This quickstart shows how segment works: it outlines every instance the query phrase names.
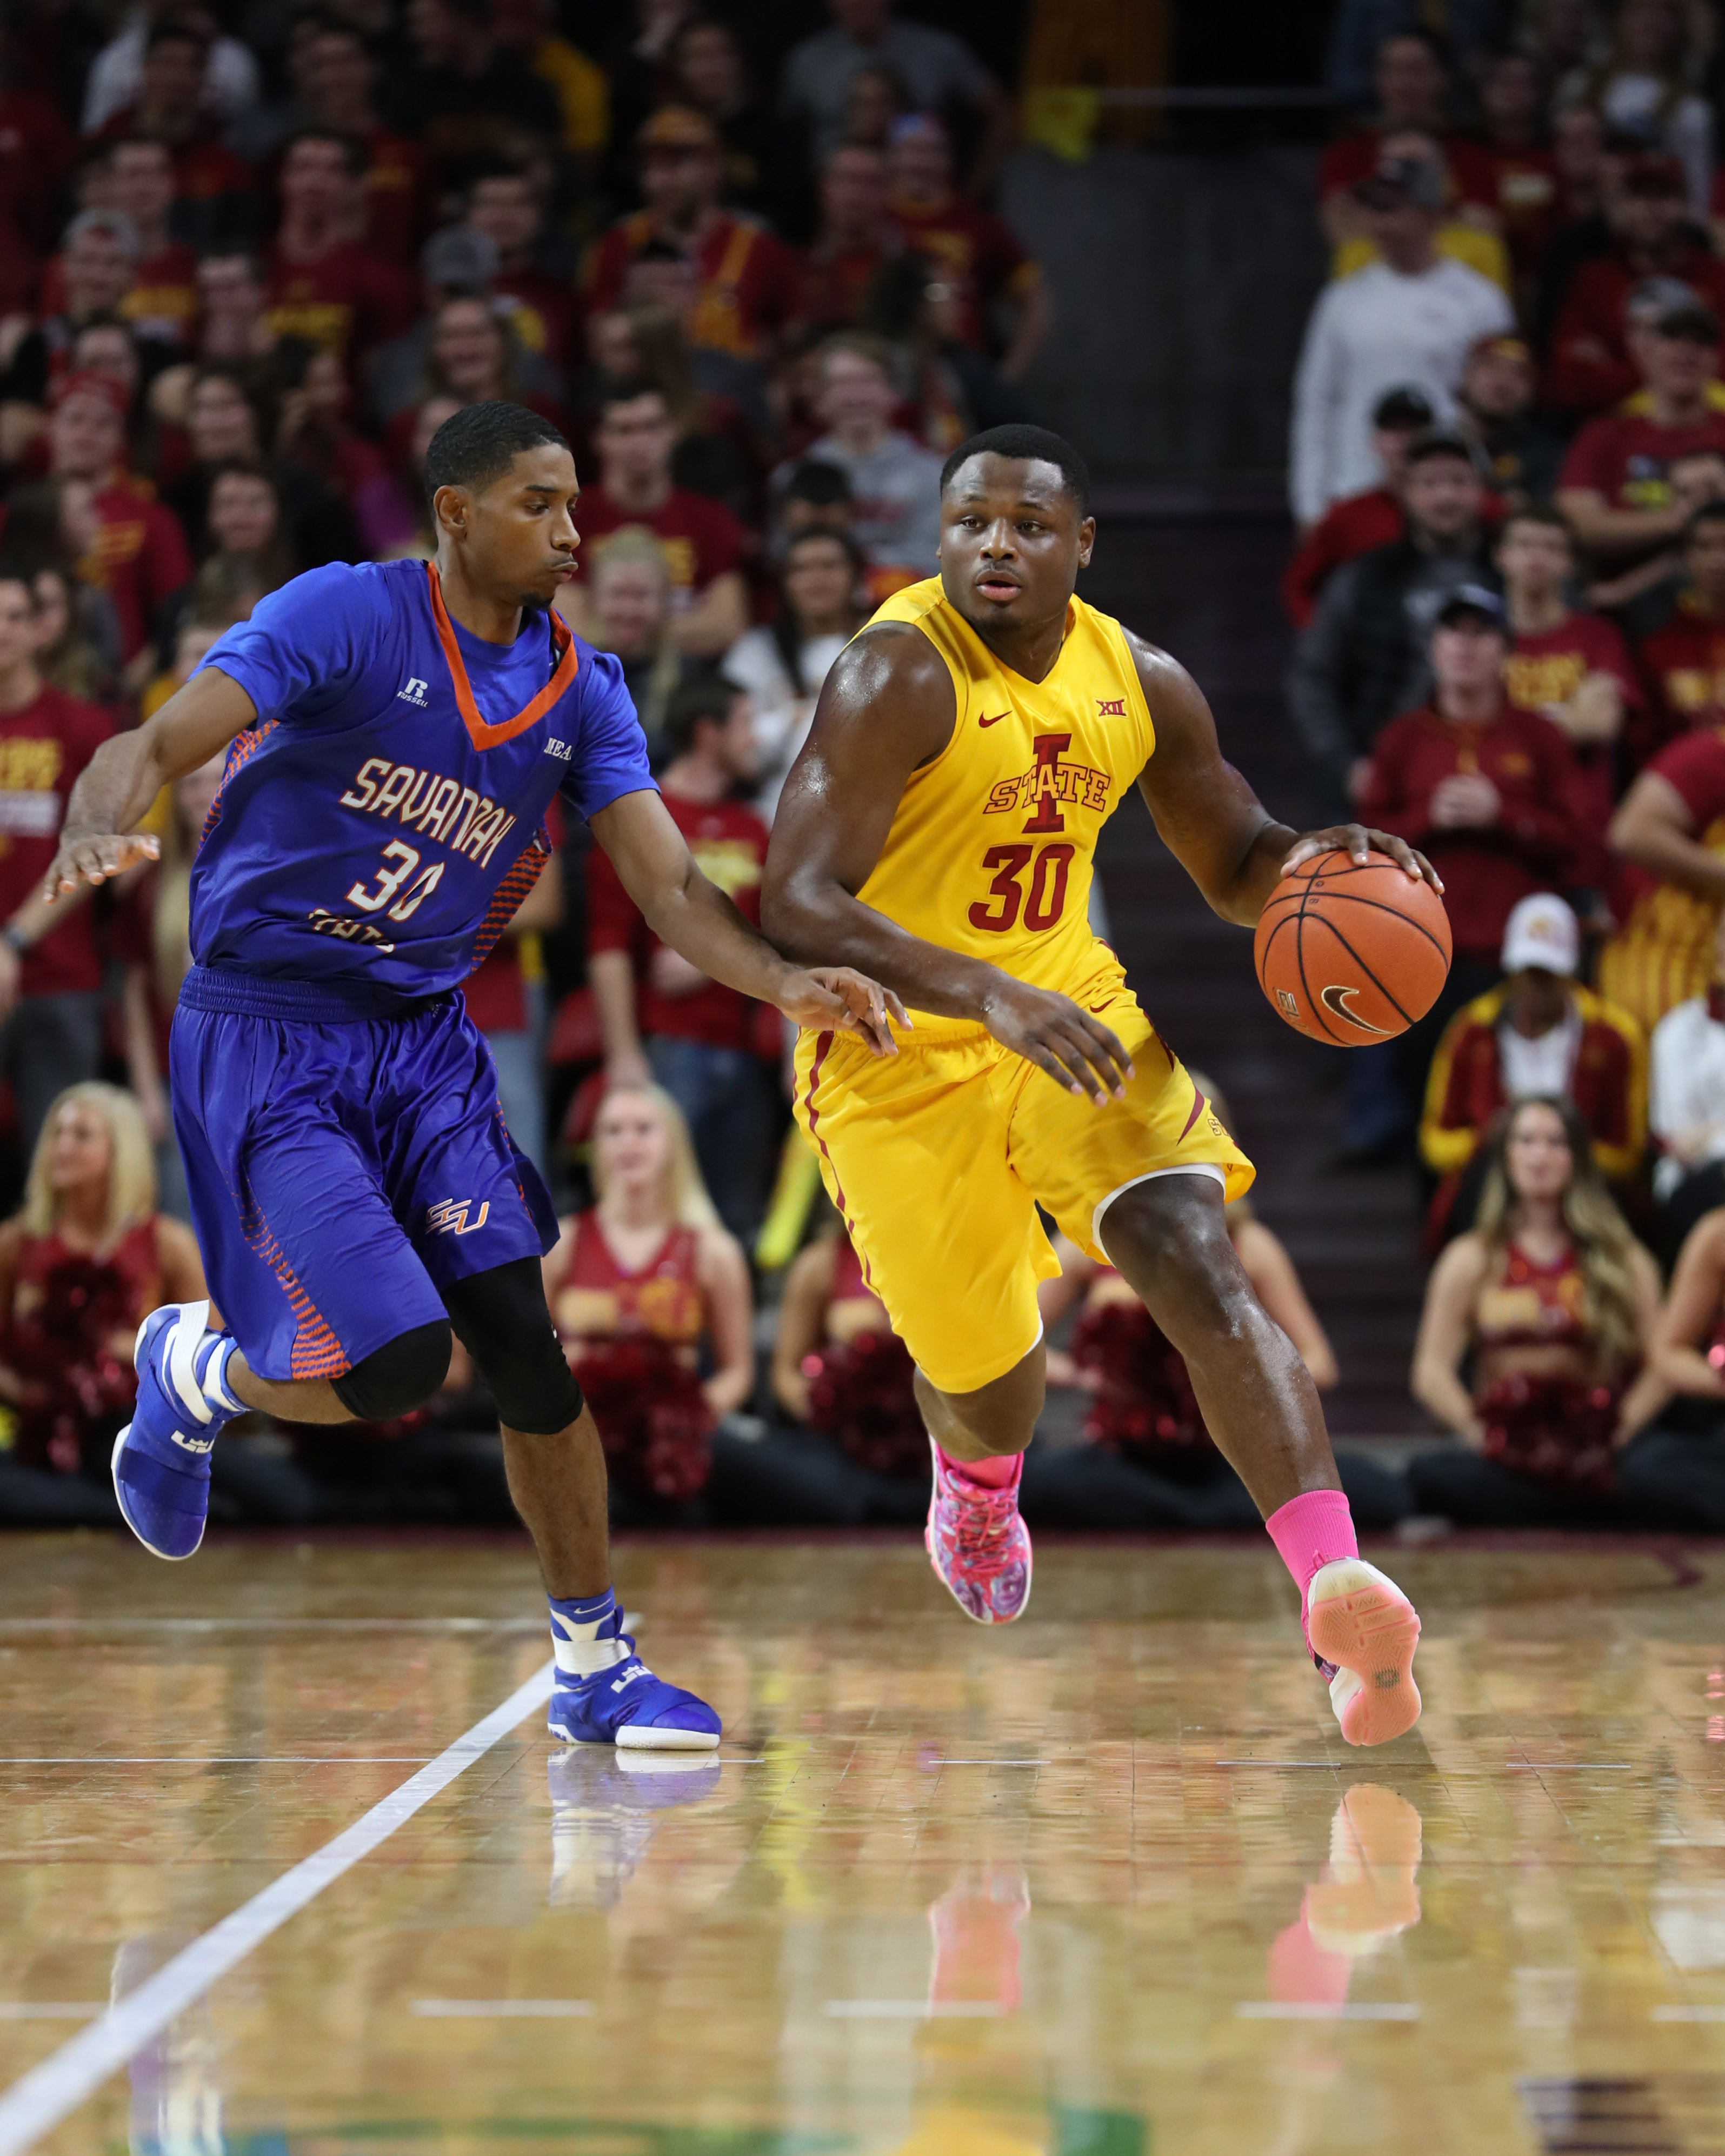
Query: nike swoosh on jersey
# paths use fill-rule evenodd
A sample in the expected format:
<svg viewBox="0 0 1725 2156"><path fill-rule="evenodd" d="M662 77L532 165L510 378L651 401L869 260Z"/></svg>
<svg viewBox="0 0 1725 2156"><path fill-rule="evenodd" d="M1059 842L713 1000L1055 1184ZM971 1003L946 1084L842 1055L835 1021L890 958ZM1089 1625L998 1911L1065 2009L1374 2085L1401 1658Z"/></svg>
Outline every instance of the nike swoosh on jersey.
<svg viewBox="0 0 1725 2156"><path fill-rule="evenodd" d="M1364 1031L1389 1038L1388 1030L1371 1024L1348 1007L1348 999L1360 992L1356 987L1332 985L1322 988L1320 1000L1332 1014Z"/></svg>
<svg viewBox="0 0 1725 2156"><path fill-rule="evenodd" d="M1003 712L992 717L979 716L978 725L980 729L986 729L996 725L1010 715L1007 712Z"/></svg>

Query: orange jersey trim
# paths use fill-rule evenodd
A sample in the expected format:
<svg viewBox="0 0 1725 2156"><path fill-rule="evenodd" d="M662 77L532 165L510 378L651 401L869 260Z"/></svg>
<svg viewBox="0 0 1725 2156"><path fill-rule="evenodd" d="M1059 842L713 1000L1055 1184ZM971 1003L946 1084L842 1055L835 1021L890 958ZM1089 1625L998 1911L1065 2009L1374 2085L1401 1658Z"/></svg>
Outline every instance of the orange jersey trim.
<svg viewBox="0 0 1725 2156"><path fill-rule="evenodd" d="M460 715L475 747L481 751L508 742L536 721L572 685L579 667L572 631L554 608L550 611L552 639L561 655L551 680L528 706L509 719L493 725L484 719L477 708L454 630L441 595L440 582L434 563L426 563L430 603Z"/></svg>

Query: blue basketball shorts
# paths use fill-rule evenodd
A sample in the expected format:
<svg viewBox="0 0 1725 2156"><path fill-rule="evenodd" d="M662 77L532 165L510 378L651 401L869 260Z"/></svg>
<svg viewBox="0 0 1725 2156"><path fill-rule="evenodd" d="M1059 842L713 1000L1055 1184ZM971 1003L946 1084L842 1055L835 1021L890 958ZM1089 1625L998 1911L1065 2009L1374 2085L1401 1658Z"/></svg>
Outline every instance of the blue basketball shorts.
<svg viewBox="0 0 1725 2156"><path fill-rule="evenodd" d="M196 1231L213 1299L255 1374L271 1380L337 1378L400 1333L447 1317L440 1290L454 1281L553 1247L558 1230L553 1205L535 1168L513 1145L501 1116L491 1055L457 992L424 1001L388 1018L337 1015L306 983L279 983L271 1009L208 1008L227 977L194 968L172 1025L170 1060L173 1113Z"/></svg>

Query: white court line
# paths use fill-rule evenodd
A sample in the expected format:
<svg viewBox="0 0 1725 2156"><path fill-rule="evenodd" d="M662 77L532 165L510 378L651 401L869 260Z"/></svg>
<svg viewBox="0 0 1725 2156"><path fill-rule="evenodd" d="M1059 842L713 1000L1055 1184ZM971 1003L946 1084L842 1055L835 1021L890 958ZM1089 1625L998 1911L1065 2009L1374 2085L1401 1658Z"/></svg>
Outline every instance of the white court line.
<svg viewBox="0 0 1725 2156"><path fill-rule="evenodd" d="M1400 2002L1337 2003L1293 2001L1244 2001L1235 2004L1236 2017L1255 2020L1339 2020L1382 2022L1410 2022L1419 2020L1420 2010L1417 2004Z"/></svg>
<svg viewBox="0 0 1725 2156"><path fill-rule="evenodd" d="M594 2010L591 2001L582 1999L422 1999L413 2001L412 2010L415 2015L438 2018L521 2018L589 2016Z"/></svg>
<svg viewBox="0 0 1725 2156"><path fill-rule="evenodd" d="M1725 2021L1725 2005L1666 2005L1653 2006L1650 2019L1657 2023L1714 2023Z"/></svg>
<svg viewBox="0 0 1725 2156"><path fill-rule="evenodd" d="M0 1768L25 1765L67 1766L148 1764L163 1766L201 1766L220 1763L333 1763L352 1764L393 1763L427 1764L431 1755L0 1755Z"/></svg>
<svg viewBox="0 0 1725 2156"><path fill-rule="evenodd" d="M108 2002L26 2001L0 2002L0 2021L18 2021L38 2020L90 2020L105 2011Z"/></svg>
<svg viewBox="0 0 1725 2156"><path fill-rule="evenodd" d="M850 2020L1001 2018L1005 2010L997 2001L939 2001L852 1999L828 2000L823 2010L828 2018Z"/></svg>
<svg viewBox="0 0 1725 2156"><path fill-rule="evenodd" d="M509 1698L347 1829L218 1922L0 2095L0 2156L18 2156L88 2098L109 2077L251 1951L393 1833L551 1697L555 1665L549 1661Z"/></svg>
<svg viewBox="0 0 1725 2156"><path fill-rule="evenodd" d="M1035 1768L1053 1763L1050 1760L1044 1758L957 1758L932 1759L917 1763L927 1770L945 1767L973 1766L1018 1768Z"/></svg>

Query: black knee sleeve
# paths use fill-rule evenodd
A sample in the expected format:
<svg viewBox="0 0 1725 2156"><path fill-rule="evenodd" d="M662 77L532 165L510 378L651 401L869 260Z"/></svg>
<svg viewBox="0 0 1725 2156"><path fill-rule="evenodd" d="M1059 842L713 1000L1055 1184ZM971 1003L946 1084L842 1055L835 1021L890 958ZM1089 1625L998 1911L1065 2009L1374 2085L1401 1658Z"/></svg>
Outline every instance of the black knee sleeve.
<svg viewBox="0 0 1725 2156"><path fill-rule="evenodd" d="M565 1356L547 1308L539 1263L525 1257L469 1277L444 1291L451 1322L496 1402L502 1424L525 1435L553 1435L568 1427L581 1414L584 1397Z"/></svg>
<svg viewBox="0 0 1725 2156"><path fill-rule="evenodd" d="M357 1419L382 1422L405 1414L425 1404L439 1389L447 1375L451 1353L450 1332L447 1323L434 1322L413 1328L379 1348L331 1383L337 1398Z"/></svg>

